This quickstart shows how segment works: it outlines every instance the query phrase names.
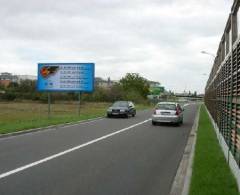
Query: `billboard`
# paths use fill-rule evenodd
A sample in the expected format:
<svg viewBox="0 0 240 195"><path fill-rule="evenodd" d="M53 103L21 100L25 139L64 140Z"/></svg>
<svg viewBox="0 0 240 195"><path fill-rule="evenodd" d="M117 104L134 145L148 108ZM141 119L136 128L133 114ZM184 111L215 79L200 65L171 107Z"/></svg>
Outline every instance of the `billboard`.
<svg viewBox="0 0 240 195"><path fill-rule="evenodd" d="M88 92L92 92L94 89L94 84L95 64L93 63L39 63L38 66L38 73L37 90L40 91L69 91Z"/></svg>

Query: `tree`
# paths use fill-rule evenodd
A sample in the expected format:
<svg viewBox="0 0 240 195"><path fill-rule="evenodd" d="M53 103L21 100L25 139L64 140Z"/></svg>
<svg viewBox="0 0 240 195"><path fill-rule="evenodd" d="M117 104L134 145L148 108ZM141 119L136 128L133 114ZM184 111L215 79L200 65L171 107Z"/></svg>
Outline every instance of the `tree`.
<svg viewBox="0 0 240 195"><path fill-rule="evenodd" d="M11 82L8 86L7 88L10 90L14 91L18 89L19 85L19 84L15 82Z"/></svg>
<svg viewBox="0 0 240 195"><path fill-rule="evenodd" d="M31 93L36 92L36 81L34 80L21 80L19 85L18 87L18 91L20 92Z"/></svg>
<svg viewBox="0 0 240 195"><path fill-rule="evenodd" d="M150 87L148 82L147 79L146 79L138 74L139 73L127 73L125 77L124 77L120 80L120 84L123 88L123 90L127 93L131 93L131 94L135 93L135 97L139 96L139 94L142 98L146 99L148 94L149 94L149 87ZM132 94L131 96L133 96Z"/></svg>
<svg viewBox="0 0 240 195"><path fill-rule="evenodd" d="M5 90L5 86L4 85L0 83L0 90Z"/></svg>
<svg viewBox="0 0 240 195"><path fill-rule="evenodd" d="M118 84L115 84L110 88L109 93L109 100L112 101L120 100L124 99L125 95L125 91L124 91L122 86L121 85L117 83Z"/></svg>

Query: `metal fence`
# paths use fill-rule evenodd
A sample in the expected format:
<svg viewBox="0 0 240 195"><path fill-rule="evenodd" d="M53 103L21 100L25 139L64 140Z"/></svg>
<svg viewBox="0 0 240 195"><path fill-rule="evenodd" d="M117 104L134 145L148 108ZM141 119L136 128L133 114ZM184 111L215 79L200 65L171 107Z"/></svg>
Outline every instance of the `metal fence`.
<svg viewBox="0 0 240 195"><path fill-rule="evenodd" d="M240 165L240 11L239 6L240 2L239 0L235 0L231 10L231 12L223 34L211 72L205 89L205 103L208 109L216 123L228 146L230 151L233 155L239 167Z"/></svg>

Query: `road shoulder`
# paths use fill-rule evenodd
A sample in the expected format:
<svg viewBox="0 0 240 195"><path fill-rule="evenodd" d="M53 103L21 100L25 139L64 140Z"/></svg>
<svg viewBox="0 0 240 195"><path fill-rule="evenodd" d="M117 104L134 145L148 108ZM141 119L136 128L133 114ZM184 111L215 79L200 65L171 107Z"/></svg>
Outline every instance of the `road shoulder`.
<svg viewBox="0 0 240 195"><path fill-rule="evenodd" d="M196 140L196 131L197 133L199 119L200 109L201 106L199 105L197 113L194 121L193 126L189 135L186 147L185 148L183 155L175 177L171 188L170 195L187 195L189 190L191 178L192 170L193 159L194 155Z"/></svg>
<svg viewBox="0 0 240 195"><path fill-rule="evenodd" d="M10 133L2 134L0 134L0 139L3 138L14 136L25 134L48 130L55 129L55 130L60 128L69 126L76 125L88 122L92 122L100 120L104 118L105 117L96 117L98 118L93 118L85 120L81 120L76 122L72 122L55 125L51 125L46 127L32 128L34 129L23 130Z"/></svg>

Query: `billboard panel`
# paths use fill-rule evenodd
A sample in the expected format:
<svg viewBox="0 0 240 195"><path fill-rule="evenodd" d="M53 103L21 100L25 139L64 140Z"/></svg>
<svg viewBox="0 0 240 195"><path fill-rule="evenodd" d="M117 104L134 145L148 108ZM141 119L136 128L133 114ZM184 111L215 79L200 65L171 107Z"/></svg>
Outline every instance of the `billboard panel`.
<svg viewBox="0 0 240 195"><path fill-rule="evenodd" d="M95 64L93 63L39 63L38 66L38 78L37 87L38 91L69 91L88 92L92 92L94 89L94 74Z"/></svg>

